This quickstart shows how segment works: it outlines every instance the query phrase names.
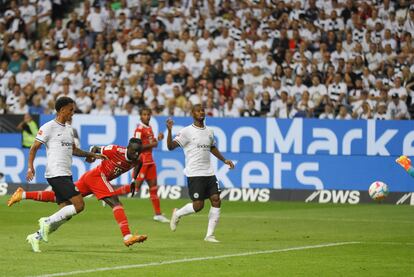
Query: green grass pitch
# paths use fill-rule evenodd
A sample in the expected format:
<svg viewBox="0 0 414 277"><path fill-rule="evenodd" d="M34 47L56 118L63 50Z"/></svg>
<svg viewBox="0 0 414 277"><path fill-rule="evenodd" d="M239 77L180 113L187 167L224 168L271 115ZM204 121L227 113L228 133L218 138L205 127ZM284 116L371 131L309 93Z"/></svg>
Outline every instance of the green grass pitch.
<svg viewBox="0 0 414 277"><path fill-rule="evenodd" d="M49 243L41 244L42 253L33 253L25 240L26 236L37 229L37 219L56 210L55 204L24 201L8 209L5 203L8 197L0 197L0 247L0 276L36 276L60 273L64 277L67 272L80 271L70 276L414 276L414 207L375 204L367 205L339 205L292 202L253 203L233 202L224 202L221 219L216 234L221 243L215 244L204 242L209 205L199 214L183 218L174 233L169 230L169 225L152 221L152 208L149 200L130 199L122 198L128 216L131 229L148 234L149 238L145 243L126 248L122 243L121 235L109 207L104 207L94 199L86 199L86 210L63 226L60 230L49 237ZM165 200L160 203L168 218L173 207L181 207L187 200ZM334 243L356 242L347 244Z"/></svg>

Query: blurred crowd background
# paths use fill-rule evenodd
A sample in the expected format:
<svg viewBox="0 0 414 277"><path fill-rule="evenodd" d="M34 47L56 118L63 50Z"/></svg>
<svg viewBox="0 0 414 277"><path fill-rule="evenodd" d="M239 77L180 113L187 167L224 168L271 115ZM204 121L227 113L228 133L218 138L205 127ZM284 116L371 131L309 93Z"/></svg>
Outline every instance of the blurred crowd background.
<svg viewBox="0 0 414 277"><path fill-rule="evenodd" d="M248 0L244 1L209 0L140 0L101 1L38 0L0 1L0 114L54 114L54 101L65 95L75 99L78 113L101 115L136 115L143 106L151 107L154 115L189 116L193 104L204 103L209 117L266 117L287 118L302 117L332 119L410 119L414 112L414 3L402 0L390 1L313 0L305 1Z"/></svg>

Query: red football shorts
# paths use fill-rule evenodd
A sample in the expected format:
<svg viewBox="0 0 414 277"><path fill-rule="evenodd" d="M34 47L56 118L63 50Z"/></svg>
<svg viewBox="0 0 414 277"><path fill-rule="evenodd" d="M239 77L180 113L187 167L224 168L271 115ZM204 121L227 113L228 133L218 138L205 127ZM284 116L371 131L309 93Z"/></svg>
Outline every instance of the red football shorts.
<svg viewBox="0 0 414 277"><path fill-rule="evenodd" d="M138 181L149 180L153 180L157 178L156 173L156 164L154 163L150 163L152 164L143 164L137 178Z"/></svg>
<svg viewBox="0 0 414 277"><path fill-rule="evenodd" d="M114 190L110 182L106 179L105 175L100 172L97 168L92 170L85 173L81 177L75 184L82 196L90 195L91 193L95 195L97 199L101 199L107 197L112 197Z"/></svg>

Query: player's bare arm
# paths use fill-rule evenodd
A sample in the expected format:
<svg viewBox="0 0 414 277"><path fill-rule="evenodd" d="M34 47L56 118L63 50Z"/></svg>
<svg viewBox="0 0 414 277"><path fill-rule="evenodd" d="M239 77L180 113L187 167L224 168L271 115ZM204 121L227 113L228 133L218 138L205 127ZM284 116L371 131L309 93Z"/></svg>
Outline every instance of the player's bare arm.
<svg viewBox="0 0 414 277"><path fill-rule="evenodd" d="M172 140L172 128L174 123L172 119L168 118L166 123L168 132L167 133L167 146L168 150L172 151L173 150L178 147L179 147L179 144L175 141Z"/></svg>
<svg viewBox="0 0 414 277"><path fill-rule="evenodd" d="M137 189L136 187L137 183L136 180L141 169L142 165L142 161L140 160L139 160L137 165L134 167L133 172L132 180L130 184L130 188L131 196L135 196L134 195ZM138 188L139 190L139 187Z"/></svg>
<svg viewBox="0 0 414 277"><path fill-rule="evenodd" d="M101 153L102 150L100 146L97 146L95 145L90 148L90 152L95 153ZM96 158L94 157L86 157L85 160L86 162L91 163L95 162Z"/></svg>
<svg viewBox="0 0 414 277"><path fill-rule="evenodd" d="M38 141L36 139L30 149L29 153L28 164L28 168L26 176L26 180L29 181L33 180L33 179L35 175L35 170L33 164L38 150L41 146L43 144Z"/></svg>
<svg viewBox="0 0 414 277"><path fill-rule="evenodd" d="M158 145L159 141L163 140L164 136L163 133L159 133L157 139L152 142L147 144L143 144L142 147L143 150L151 149L152 148L156 148Z"/></svg>
<svg viewBox="0 0 414 277"><path fill-rule="evenodd" d="M91 152L84 151L78 148L74 145L73 146L73 154L74 156L90 158L100 159L104 160L109 159L104 155L100 154Z"/></svg>
<svg viewBox="0 0 414 277"><path fill-rule="evenodd" d="M230 160L225 159L221 153L217 148L216 146L212 146L210 150L211 153L218 159L226 164L232 169L234 168L234 163Z"/></svg>

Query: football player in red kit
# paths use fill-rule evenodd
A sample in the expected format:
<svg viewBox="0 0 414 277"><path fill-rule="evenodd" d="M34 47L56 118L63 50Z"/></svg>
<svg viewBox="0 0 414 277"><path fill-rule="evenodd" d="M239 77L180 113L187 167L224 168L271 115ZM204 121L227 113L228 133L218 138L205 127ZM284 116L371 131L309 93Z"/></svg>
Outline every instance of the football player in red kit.
<svg viewBox="0 0 414 277"><path fill-rule="evenodd" d="M141 122L135 130L134 137L142 141L142 150L141 157L143 164L137 177L136 182L133 186L136 185L136 189L139 189L143 182L146 181L149 187L150 197L155 214L153 218L156 221L167 223L170 221L161 213L160 200L157 193L157 184L156 165L152 155L152 149L158 145L158 141L163 140L163 134L161 133L155 138L152 128L149 124L151 117L151 108L145 107L140 110L140 118ZM135 189L131 189L130 185L126 185L117 189L114 194L119 195L126 194Z"/></svg>
<svg viewBox="0 0 414 277"><path fill-rule="evenodd" d="M114 190L110 182L134 167L134 180L142 165L140 158L142 148L142 144L140 140L136 138L131 138L127 148L115 145L110 145L103 147L93 146L91 152L104 154L108 159L101 162L98 166L83 174L75 184L82 196L84 197L90 194L94 194L98 200L102 200L112 208L115 219L119 226L124 239L124 243L126 246L145 241L148 237L145 235L132 235L130 231L128 221L122 204L119 200L117 195L114 195ZM56 202L55 193L51 191L39 191L25 192L22 188L18 188L8 202L8 207L24 199L31 199L44 202ZM37 243L39 243L42 238L38 236ZM88 162L93 162L93 159L87 159ZM60 226L56 226L54 231Z"/></svg>

